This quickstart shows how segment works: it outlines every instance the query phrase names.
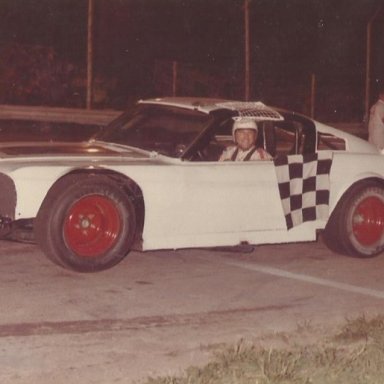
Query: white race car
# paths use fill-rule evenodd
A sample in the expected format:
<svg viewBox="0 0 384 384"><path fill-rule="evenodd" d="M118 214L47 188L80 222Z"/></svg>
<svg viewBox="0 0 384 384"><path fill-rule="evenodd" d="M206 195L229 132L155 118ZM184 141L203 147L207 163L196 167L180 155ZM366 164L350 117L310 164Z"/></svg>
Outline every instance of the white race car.
<svg viewBox="0 0 384 384"><path fill-rule="evenodd" d="M49 258L63 267L82 272L92 272L109 268L121 261L131 249L144 250L231 246L247 244L283 243L316 240L318 231L323 231L326 244L335 251L357 257L369 257L382 253L384 246L384 157L366 141L292 112L268 107L261 103L191 98L165 98L141 101L130 111L124 113L91 139L84 142L8 142L0 144L0 233L2 238L17 238L19 233L28 230ZM232 162L219 162L218 158L226 147L233 144L231 131L234 119L245 117L256 120L259 129L258 144L272 155L273 160Z"/></svg>

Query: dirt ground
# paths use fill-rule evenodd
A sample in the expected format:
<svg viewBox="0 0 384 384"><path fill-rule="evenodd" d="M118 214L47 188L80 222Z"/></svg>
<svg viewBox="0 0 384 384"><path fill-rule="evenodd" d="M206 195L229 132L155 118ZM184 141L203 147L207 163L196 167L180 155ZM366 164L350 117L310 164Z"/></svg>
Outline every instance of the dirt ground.
<svg viewBox="0 0 384 384"><path fill-rule="evenodd" d="M366 260L348 258L330 252L320 240L315 243L259 246L251 253L210 250L190 250L131 253L121 264L105 272L93 274L81 274L70 272L52 264L36 246L9 242L0 242L0 286L2 310L0 317L0 380L1 384L120 383L135 383L145 380L149 376L180 374L187 366L206 363L223 344L246 340L265 345L290 343L301 337L324 337L347 319L362 315L375 315L383 312L384 284L382 273L384 266L384 256Z"/></svg>

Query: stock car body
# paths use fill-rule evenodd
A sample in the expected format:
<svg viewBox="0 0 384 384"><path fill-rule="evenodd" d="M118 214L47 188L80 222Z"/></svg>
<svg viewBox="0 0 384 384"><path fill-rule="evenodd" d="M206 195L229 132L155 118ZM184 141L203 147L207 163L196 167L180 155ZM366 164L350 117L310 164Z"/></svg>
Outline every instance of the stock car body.
<svg viewBox="0 0 384 384"><path fill-rule="evenodd" d="M165 98L140 101L133 109L124 113L86 142L0 142L0 234L4 239L15 238L18 231L29 229L33 231L35 240L50 259L63 267L82 272L92 272L109 268L121 261L131 250L171 249L314 241L319 231L323 231L326 244L335 251L357 257L369 257L382 253L384 246L384 157L366 141L293 112L268 107L259 102L240 102L210 99L186 98ZM293 168L306 158L325 154L329 167L323 174L329 186L325 188L326 201L319 215L304 217L289 226L276 170L280 159L294 159ZM255 119L259 127L258 146L264 147L274 158L268 161L218 162L219 156L228 145L233 145L231 129L234 119L244 117ZM285 184L295 189L304 183L285 167Z"/></svg>

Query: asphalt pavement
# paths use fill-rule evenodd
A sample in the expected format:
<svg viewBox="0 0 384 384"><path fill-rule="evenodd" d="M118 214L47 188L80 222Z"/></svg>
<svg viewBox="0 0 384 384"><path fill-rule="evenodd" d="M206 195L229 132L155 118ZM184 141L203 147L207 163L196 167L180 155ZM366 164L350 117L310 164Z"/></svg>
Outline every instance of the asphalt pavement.
<svg viewBox="0 0 384 384"><path fill-rule="evenodd" d="M315 337L334 330L347 319L363 315L372 316L383 312L384 284L382 273L384 266L384 255L368 260L348 258L330 252L321 241L312 243L258 246L250 253L245 249L232 252L226 249L163 251L142 253L133 252L120 264L107 271L93 274L79 274L61 268L51 263L35 245L0 241L0 290L2 309L0 317L0 384L133 383L151 376L178 374L190 365L207 363L224 344L247 340L257 344L284 343L304 329Z"/></svg>

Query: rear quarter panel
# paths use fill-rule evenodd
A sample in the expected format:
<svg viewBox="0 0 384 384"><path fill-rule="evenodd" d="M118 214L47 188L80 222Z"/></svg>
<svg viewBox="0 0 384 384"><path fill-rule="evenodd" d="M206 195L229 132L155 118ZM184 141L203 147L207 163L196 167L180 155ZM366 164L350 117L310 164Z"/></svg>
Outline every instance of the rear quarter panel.
<svg viewBox="0 0 384 384"><path fill-rule="evenodd" d="M333 156L333 160L330 177L331 188L330 191L330 211L332 212L340 199L352 184L365 179L373 178L377 178L384 181L384 157L378 153L361 153L339 152L335 152Z"/></svg>

